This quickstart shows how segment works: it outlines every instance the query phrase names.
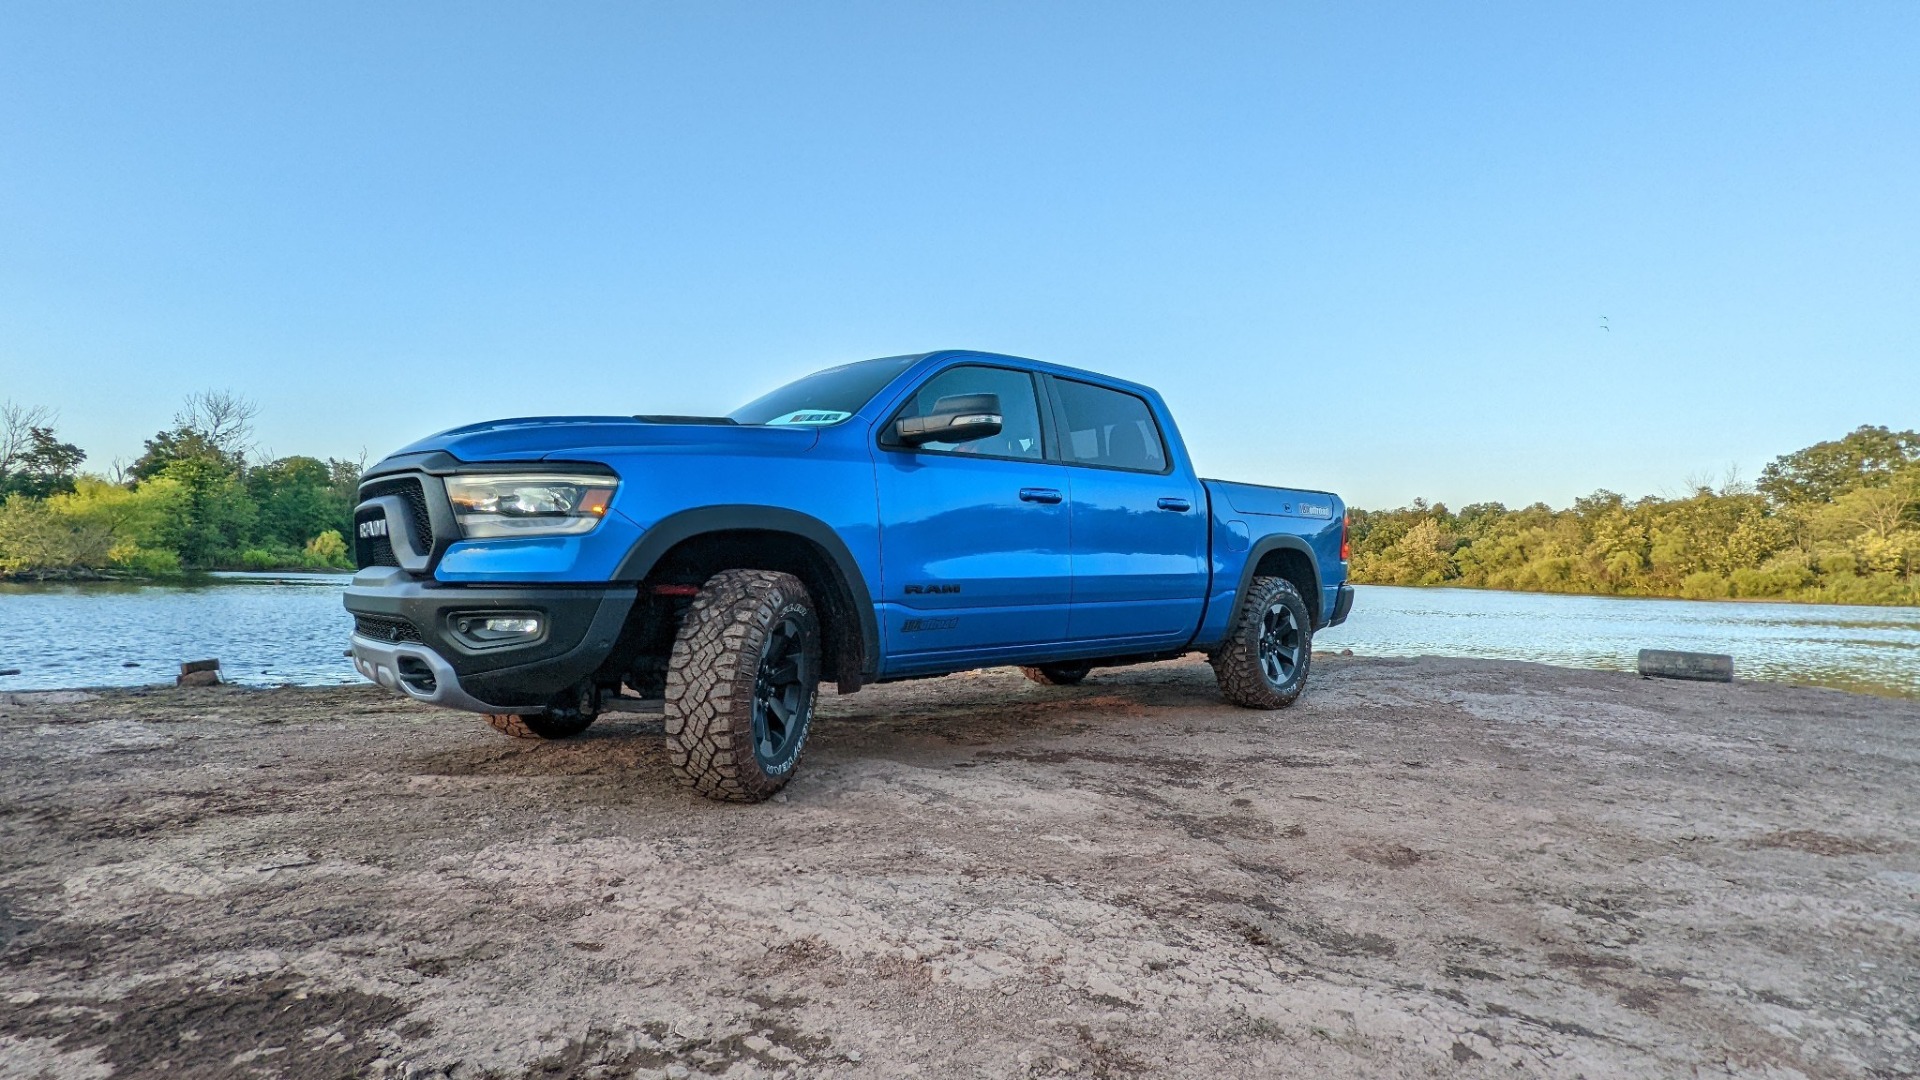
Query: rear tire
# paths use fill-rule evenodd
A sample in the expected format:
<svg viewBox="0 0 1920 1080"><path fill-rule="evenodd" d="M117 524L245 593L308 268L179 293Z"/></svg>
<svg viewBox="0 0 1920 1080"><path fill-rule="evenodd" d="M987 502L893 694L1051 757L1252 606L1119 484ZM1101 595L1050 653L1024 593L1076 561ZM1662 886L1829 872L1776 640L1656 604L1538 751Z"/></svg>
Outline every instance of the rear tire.
<svg viewBox="0 0 1920 1080"><path fill-rule="evenodd" d="M575 736L587 730L597 717L599 706L598 695L593 685L589 683L539 713L525 714L507 713L483 714L488 723L498 731L515 738L555 740Z"/></svg>
<svg viewBox="0 0 1920 1080"><path fill-rule="evenodd" d="M815 706L821 661L819 622L804 584L793 575L765 570L728 570L711 576L687 611L675 638L666 678L664 721L673 768L683 781L709 798L738 802L761 802L784 787L803 752Z"/></svg>
<svg viewBox="0 0 1920 1080"><path fill-rule="evenodd" d="M1077 685L1085 679L1093 668L1090 663L1057 663L1021 668L1022 673L1033 682L1045 685L1065 686Z"/></svg>
<svg viewBox="0 0 1920 1080"><path fill-rule="evenodd" d="M1226 642L1210 657L1222 693L1229 702L1248 708L1275 709L1291 706L1301 694L1310 667L1312 624L1306 603L1291 581L1279 577L1255 577L1248 588Z"/></svg>

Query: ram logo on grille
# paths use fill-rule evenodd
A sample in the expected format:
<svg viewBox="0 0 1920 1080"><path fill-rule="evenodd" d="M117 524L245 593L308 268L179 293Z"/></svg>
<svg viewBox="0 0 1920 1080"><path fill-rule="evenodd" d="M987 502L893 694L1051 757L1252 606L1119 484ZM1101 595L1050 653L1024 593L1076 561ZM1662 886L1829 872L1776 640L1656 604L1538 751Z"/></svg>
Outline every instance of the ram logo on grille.
<svg viewBox="0 0 1920 1080"><path fill-rule="evenodd" d="M385 516L375 518L360 522L358 526L358 534L360 538L369 539L388 536L388 523Z"/></svg>

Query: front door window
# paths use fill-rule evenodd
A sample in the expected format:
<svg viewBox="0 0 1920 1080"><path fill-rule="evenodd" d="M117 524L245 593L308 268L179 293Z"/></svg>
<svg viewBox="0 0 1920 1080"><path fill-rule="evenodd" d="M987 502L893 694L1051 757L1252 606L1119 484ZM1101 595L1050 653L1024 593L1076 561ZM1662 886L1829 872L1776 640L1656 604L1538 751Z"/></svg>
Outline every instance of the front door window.
<svg viewBox="0 0 1920 1080"><path fill-rule="evenodd" d="M998 397L1003 418L1003 431L998 435L962 443L926 443L917 448L922 451L967 454L1021 460L1040 460L1043 455L1039 406L1033 378L1029 373L994 367L967 365L950 369L931 378L914 395L896 418L924 417L940 413L942 400L989 393Z"/></svg>

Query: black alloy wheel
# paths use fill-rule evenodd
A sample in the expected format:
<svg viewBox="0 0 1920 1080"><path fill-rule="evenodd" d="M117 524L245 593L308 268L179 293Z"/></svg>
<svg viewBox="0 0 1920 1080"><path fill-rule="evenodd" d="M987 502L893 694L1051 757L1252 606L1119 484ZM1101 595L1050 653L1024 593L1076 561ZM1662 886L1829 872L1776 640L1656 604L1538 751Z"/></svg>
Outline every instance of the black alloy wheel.
<svg viewBox="0 0 1920 1080"><path fill-rule="evenodd" d="M1284 602L1276 599L1268 608L1262 619L1262 627L1258 645L1258 653L1261 670L1271 684L1277 689L1287 685L1300 664L1302 637L1292 609Z"/></svg>
<svg viewBox="0 0 1920 1080"><path fill-rule="evenodd" d="M755 681L752 716L753 751L762 768L772 771L788 761L795 743L804 733L803 715L809 710L817 677L811 668L806 632L795 617L789 616L770 629L766 637Z"/></svg>

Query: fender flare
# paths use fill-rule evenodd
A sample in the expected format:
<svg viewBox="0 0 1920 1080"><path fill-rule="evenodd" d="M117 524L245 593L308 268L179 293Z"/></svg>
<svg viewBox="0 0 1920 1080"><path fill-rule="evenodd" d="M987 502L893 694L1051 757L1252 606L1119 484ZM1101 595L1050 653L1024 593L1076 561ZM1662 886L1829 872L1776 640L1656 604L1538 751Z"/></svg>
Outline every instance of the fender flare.
<svg viewBox="0 0 1920 1080"><path fill-rule="evenodd" d="M637 583L644 580L661 558L676 545L709 533L744 531L788 534L813 543L827 555L828 568L854 608L862 649L861 674L870 680L877 672L880 655L878 624L871 595L859 565L838 533L824 521L788 508L747 504L727 504L690 509L671 514L648 528L615 569L614 581Z"/></svg>
<svg viewBox="0 0 1920 1080"><path fill-rule="evenodd" d="M1238 589L1235 595L1236 607L1247 594L1258 564L1264 556L1278 550L1291 550L1299 552L1306 559L1310 577L1308 592L1303 598L1309 605L1309 614L1315 631L1325 627L1324 602L1319 561L1312 547L1302 538L1288 534L1264 537L1255 542L1250 549L1240 574Z"/></svg>

